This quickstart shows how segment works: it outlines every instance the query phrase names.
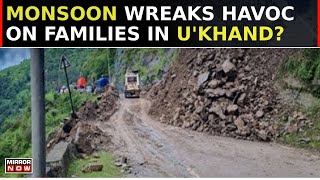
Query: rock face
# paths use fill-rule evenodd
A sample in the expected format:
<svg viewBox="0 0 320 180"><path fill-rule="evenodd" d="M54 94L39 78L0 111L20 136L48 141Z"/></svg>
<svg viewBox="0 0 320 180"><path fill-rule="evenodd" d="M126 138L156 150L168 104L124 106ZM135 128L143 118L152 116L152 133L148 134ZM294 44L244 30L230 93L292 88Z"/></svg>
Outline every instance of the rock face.
<svg viewBox="0 0 320 180"><path fill-rule="evenodd" d="M69 142L63 142L63 141L56 144L56 146L47 154L46 161L46 169L47 173L46 173L48 177L65 177L67 172L66 171L67 168L70 162L76 155L76 149L73 143Z"/></svg>
<svg viewBox="0 0 320 180"><path fill-rule="evenodd" d="M288 105L284 106L278 95L274 79L276 70L283 59L295 51L288 49L191 49L186 50L182 50L178 59L161 82L151 88L148 94L149 99L153 102L150 113L154 117L161 117L161 122L167 123L177 126L216 135L220 135L249 140L254 140L269 141L276 138L281 130L276 128L277 121L284 114L292 114ZM287 128L292 132L296 132L292 125ZM170 78L174 73L175 79Z"/></svg>
<svg viewBox="0 0 320 180"><path fill-rule="evenodd" d="M102 171L103 167L103 165L99 164L90 164L88 165L81 170L83 173L88 173L93 172Z"/></svg>

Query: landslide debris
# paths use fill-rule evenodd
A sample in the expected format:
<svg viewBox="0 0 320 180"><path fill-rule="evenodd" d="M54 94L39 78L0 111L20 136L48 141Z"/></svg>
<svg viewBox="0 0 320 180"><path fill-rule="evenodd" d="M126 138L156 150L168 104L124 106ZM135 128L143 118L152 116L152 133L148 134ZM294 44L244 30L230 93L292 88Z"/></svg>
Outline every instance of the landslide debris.
<svg viewBox="0 0 320 180"><path fill-rule="evenodd" d="M161 122L215 135L220 135L242 139L267 141L274 140L281 133L285 132L289 133L298 130L300 125L305 125L306 118L298 112L294 112L290 105L283 103L275 85L275 76L277 68L288 55L293 54L296 50L288 49L188 49L181 52L178 59L173 65L161 81L152 87L148 93L148 98L152 100L153 104L149 113L154 117L158 117ZM278 125L278 121L284 116L293 120L284 129Z"/></svg>
<svg viewBox="0 0 320 180"><path fill-rule="evenodd" d="M96 125L95 121L107 121L117 110L119 106L119 97L118 93L114 88L110 87L109 89L98 97L98 101L94 102L85 102L81 107L77 113L78 118L66 118L62 128L53 135L48 142L47 147L49 151L53 146L61 141L65 141L72 142L76 147L78 153L89 155L95 151L103 148L107 148L107 145L111 143L111 138L104 134L100 128Z"/></svg>

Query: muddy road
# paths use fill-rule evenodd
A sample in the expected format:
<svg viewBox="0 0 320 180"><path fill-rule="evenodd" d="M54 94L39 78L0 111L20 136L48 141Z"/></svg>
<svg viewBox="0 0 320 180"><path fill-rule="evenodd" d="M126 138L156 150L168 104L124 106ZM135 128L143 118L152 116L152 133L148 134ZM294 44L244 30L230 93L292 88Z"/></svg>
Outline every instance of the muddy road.
<svg viewBox="0 0 320 180"><path fill-rule="evenodd" d="M121 102L120 109L113 115L109 121L98 122L99 127L109 136L112 137L112 151L114 155L127 157L129 162L132 167L132 173L125 176L130 177L299 177L320 177L320 156L302 150L287 147L277 144L252 142L220 137L210 136L192 131L163 124L151 119L147 114L150 103L144 99L127 99L121 98Z"/></svg>

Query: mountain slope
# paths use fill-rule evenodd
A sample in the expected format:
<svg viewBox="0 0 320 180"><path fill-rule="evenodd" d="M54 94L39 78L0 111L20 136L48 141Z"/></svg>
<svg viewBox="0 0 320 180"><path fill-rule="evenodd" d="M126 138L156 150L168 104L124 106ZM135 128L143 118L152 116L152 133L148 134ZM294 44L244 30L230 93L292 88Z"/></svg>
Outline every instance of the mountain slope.
<svg viewBox="0 0 320 180"><path fill-rule="evenodd" d="M1 122L7 117L15 113L20 112L27 100L30 93L30 75L29 71L30 67L30 60L25 60L20 64L16 66L8 68L4 70L0 71L0 108L0 128L1 126Z"/></svg>

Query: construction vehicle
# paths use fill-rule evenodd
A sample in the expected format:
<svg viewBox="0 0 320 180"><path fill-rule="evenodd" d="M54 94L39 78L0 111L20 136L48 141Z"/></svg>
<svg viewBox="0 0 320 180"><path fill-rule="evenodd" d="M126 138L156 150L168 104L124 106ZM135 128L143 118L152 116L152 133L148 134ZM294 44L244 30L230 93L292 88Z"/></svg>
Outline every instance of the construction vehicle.
<svg viewBox="0 0 320 180"><path fill-rule="evenodd" d="M139 98L140 96L141 89L140 88L140 80L139 76L138 71L127 71L127 73L125 75L125 85L124 94L126 98L131 97L135 97Z"/></svg>

